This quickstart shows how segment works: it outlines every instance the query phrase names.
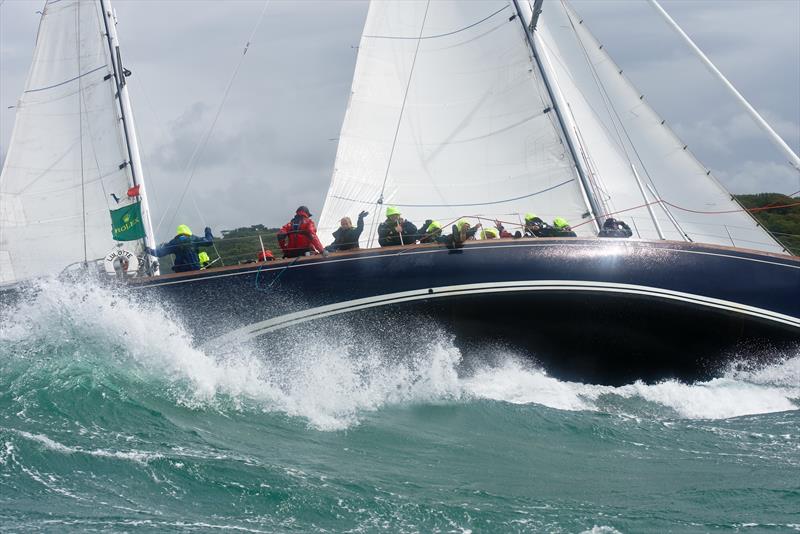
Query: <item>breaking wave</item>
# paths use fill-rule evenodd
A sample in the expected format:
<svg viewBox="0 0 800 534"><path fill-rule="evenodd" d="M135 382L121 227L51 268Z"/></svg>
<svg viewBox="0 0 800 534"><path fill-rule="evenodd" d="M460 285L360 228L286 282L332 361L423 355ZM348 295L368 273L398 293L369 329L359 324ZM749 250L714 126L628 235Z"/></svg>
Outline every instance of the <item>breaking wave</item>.
<svg viewBox="0 0 800 534"><path fill-rule="evenodd" d="M273 354L255 345L247 345L222 355L200 351L174 311L153 302L140 302L123 290L93 285L46 281L38 285L16 305L0 310L0 388L12 391L24 406L26 398L46 384L51 391L59 388L122 389L122 396L138 400L155 397L193 410L244 411L252 410L301 418L318 430L342 430L358 424L366 414L388 407L405 405L490 402L542 405L557 410L598 412L631 416L697 419L720 419L798 409L800 394L800 354L776 364L752 370L732 369L717 379L692 384L670 381L650 385L638 382L620 387L601 386L556 380L517 354L493 353L485 365L462 366L462 355L445 332L435 333L420 347L402 355L386 352L376 340L355 340L345 335L332 340L313 335L298 341L290 353Z"/></svg>

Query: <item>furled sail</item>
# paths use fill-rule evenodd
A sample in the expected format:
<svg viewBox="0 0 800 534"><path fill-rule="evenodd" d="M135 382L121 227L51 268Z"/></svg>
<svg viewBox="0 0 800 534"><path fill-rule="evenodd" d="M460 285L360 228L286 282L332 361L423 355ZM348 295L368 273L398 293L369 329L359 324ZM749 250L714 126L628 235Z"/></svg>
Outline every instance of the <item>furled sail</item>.
<svg viewBox="0 0 800 534"><path fill-rule="evenodd" d="M362 210L373 212L362 238L362 246L371 242L386 205L398 206L406 218L418 224L429 218L447 224L464 215L518 221L521 213L534 212L546 220L562 215L575 225L588 217L589 210L575 167L561 134L545 85L533 63L525 32L512 1L502 0L406 0L371 2L360 45L350 100L340 136L335 168L319 224L322 235L330 235L344 216L354 217ZM595 233L592 224L578 228L584 236Z"/></svg>
<svg viewBox="0 0 800 534"><path fill-rule="evenodd" d="M771 252L784 252L783 247L732 199L731 195L691 153L663 120L656 114L592 35L586 25L565 1L546 2L536 31L538 43L549 60L550 76L560 89L577 126L581 147L590 163L595 187L608 212L619 212L616 217L631 222L637 236L649 239L659 238L653 219L643 205L647 202L653 203L653 213L667 239L689 239L698 242L748 248ZM644 186L646 199L641 192L631 165L635 166Z"/></svg>
<svg viewBox="0 0 800 534"><path fill-rule="evenodd" d="M103 258L114 246L110 211L132 205L136 200L126 194L134 184L131 157L122 128L120 105L116 97L117 88L109 39L116 45L110 6L105 13L100 1L87 0L51 0L44 7L30 70L23 94L17 103L16 120L8 153L0 178L0 284L61 272L68 265ZM143 228L148 237L152 236L148 211L142 201ZM132 117L126 118L129 137L134 135ZM106 16L112 35L106 36Z"/></svg>

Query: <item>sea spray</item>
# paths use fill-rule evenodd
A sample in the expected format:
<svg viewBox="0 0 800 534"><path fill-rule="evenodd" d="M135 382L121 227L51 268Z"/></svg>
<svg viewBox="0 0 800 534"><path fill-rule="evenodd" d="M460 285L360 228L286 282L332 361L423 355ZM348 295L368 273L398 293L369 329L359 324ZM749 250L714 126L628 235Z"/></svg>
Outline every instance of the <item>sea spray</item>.
<svg viewBox="0 0 800 534"><path fill-rule="evenodd" d="M497 350L486 354L461 354L446 331L425 331L425 339L399 350L395 340L352 337L343 323L338 337L310 330L290 341L293 350L276 352L256 341L215 352L204 350L185 330L182 317L160 303L141 302L121 289L50 281L3 313L0 329L0 523L9 530L206 531L320 531L324 530L613 532L679 530L795 529L800 418L800 355L768 367L734 367L713 380L689 385L673 381L612 387L559 381L533 365L528 355Z"/></svg>
<svg viewBox="0 0 800 534"><path fill-rule="evenodd" d="M678 417L714 419L797 409L800 396L800 355L763 368L744 370L733 366L723 377L691 385L669 380L656 384L637 383L615 387L566 382L551 377L518 354L498 352L486 356L487 364L461 368L462 355L445 332L426 332L428 341L412 345L402 354L387 353L379 338L357 339L347 335L334 337L309 330L292 339L292 350L275 353L257 343L245 343L218 354L208 354L199 349L174 313L156 303L139 301L122 288L51 281L41 283L36 294L19 304L0 329L6 367L29 364L38 367L49 361L49 370L82 365L117 373L126 373L138 380L157 382L181 404L195 409L229 404L239 409L246 407L304 417L317 429L339 430L357 423L360 413L391 405L408 403L455 402L482 399L520 404L536 404L563 410L620 410L609 398L639 399L671 409Z"/></svg>

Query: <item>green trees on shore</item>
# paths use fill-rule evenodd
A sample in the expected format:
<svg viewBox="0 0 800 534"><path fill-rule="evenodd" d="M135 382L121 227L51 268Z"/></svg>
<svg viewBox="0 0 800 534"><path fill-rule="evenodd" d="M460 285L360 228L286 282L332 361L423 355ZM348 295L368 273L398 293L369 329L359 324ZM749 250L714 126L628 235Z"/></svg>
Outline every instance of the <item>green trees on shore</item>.
<svg viewBox="0 0 800 534"><path fill-rule="evenodd" d="M272 251L276 258L280 258L281 254L277 241L276 235L279 229L258 224L247 227L242 227L231 230L222 230L215 240L216 250L212 248L206 249L214 266L231 265L256 261L263 241L264 249ZM759 223L771 232L795 255L800 256L800 205L783 207L754 211L752 213ZM791 197L776 193L760 193L758 194L736 195L736 199L747 209L783 206L800 202L800 197ZM162 272L171 272L171 257L161 258ZM323 236L323 242L328 242Z"/></svg>
<svg viewBox="0 0 800 534"><path fill-rule="evenodd" d="M800 206L796 205L789 207L780 207L750 212L767 230L773 233L794 255L800 256ZM760 194L736 195L736 199L746 208L750 209L795 204L800 201L800 197L791 197L776 193L758 193Z"/></svg>
<svg viewBox="0 0 800 534"><path fill-rule="evenodd" d="M272 251L276 258L281 258L281 253L277 241L276 235L279 229L258 224L247 227L242 227L231 230L222 230L215 241L216 251L212 248L207 251L212 261L216 259L217 255L221 256L223 265L233 265L256 261L261 249L261 243L263 242L264 249ZM220 266L221 261L217 261L214 266Z"/></svg>

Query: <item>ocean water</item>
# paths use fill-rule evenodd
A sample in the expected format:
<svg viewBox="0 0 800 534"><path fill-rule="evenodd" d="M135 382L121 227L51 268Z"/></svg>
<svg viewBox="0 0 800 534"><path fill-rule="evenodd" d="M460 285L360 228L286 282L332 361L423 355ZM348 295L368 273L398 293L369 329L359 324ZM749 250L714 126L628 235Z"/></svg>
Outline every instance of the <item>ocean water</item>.
<svg viewBox="0 0 800 534"><path fill-rule="evenodd" d="M248 346L223 355L203 352L187 333L176 313L105 288L47 281L34 293L0 314L0 531L91 532L374 532L800 532L800 355L789 355L783 362L759 369L732 369L712 381L690 384L670 382L609 387L557 381L532 365L523 355L498 352L467 366L446 332L437 332L418 348L403 354L386 354L368 340L309 336L290 353L277 357Z"/></svg>

